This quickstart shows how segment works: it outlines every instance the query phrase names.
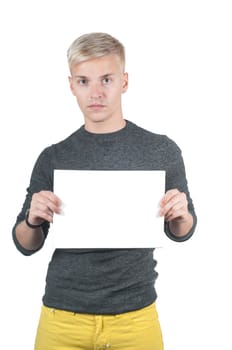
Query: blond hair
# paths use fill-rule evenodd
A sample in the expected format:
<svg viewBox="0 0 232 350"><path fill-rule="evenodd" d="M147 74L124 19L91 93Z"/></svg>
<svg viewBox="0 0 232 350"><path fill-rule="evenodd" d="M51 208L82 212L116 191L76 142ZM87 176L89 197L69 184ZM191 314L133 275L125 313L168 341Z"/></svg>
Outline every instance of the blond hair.
<svg viewBox="0 0 232 350"><path fill-rule="evenodd" d="M85 34L79 37L72 43L67 52L68 63L70 70L76 65L82 62L87 60L104 56L111 54L115 54L119 56L123 66L123 71L125 68L125 50L123 45L115 38L108 34L99 32L95 32L93 33Z"/></svg>

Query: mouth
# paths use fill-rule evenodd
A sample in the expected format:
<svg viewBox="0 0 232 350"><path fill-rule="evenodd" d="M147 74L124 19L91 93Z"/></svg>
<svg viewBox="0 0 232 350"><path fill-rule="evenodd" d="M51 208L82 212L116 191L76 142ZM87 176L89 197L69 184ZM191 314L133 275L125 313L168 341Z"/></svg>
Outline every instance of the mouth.
<svg viewBox="0 0 232 350"><path fill-rule="evenodd" d="M94 103L96 104L92 104L87 107L90 109L97 110L102 109L106 106L102 104L98 104Z"/></svg>

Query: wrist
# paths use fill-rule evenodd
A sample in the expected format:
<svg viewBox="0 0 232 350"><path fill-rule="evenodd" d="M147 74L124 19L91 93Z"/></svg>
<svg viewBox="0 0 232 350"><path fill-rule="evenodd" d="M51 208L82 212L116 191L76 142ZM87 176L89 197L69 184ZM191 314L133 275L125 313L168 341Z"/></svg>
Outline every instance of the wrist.
<svg viewBox="0 0 232 350"><path fill-rule="evenodd" d="M25 221L27 226L33 229L41 227L43 225L44 221L42 221L42 222L38 224L32 223L29 221L29 216L30 212L29 208L26 212L25 217Z"/></svg>
<svg viewBox="0 0 232 350"><path fill-rule="evenodd" d="M182 236L187 234L191 229L193 225L193 218L190 212L186 216L175 218L177 219L174 219L167 224L169 224L169 228L172 233L177 236Z"/></svg>
<svg viewBox="0 0 232 350"><path fill-rule="evenodd" d="M189 222L190 220L191 222L192 216L188 211L187 213L171 220L171 222L179 224L182 223L184 224Z"/></svg>

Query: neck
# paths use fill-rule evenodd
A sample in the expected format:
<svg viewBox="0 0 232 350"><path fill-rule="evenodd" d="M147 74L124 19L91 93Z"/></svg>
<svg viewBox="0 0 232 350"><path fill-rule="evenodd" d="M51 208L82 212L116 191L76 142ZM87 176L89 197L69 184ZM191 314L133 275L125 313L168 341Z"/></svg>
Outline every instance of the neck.
<svg viewBox="0 0 232 350"><path fill-rule="evenodd" d="M121 117L120 119L113 121L102 121L90 122L86 120L85 121L85 130L91 133L102 134L111 133L116 132L122 129L126 126L126 121Z"/></svg>

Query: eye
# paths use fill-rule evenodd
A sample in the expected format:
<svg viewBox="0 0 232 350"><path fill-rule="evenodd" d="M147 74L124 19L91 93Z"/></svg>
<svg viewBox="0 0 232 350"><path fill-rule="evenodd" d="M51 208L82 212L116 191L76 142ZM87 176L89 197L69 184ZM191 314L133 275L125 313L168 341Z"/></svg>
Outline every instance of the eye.
<svg viewBox="0 0 232 350"><path fill-rule="evenodd" d="M83 79L79 79L78 82L78 84L82 86L86 86L88 84L88 80L84 78Z"/></svg>
<svg viewBox="0 0 232 350"><path fill-rule="evenodd" d="M104 77L106 78L103 78L102 83L105 85L109 85L111 83L112 79L108 77Z"/></svg>

